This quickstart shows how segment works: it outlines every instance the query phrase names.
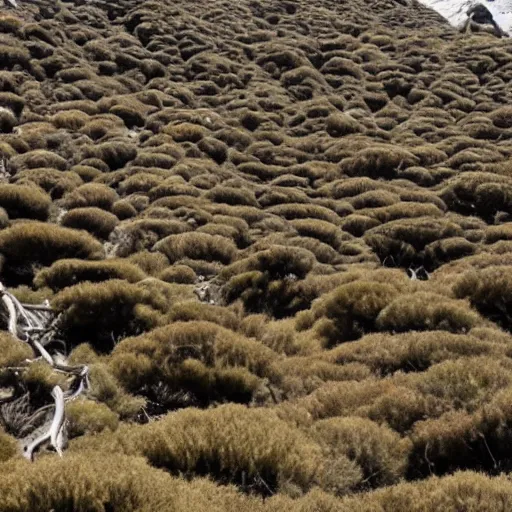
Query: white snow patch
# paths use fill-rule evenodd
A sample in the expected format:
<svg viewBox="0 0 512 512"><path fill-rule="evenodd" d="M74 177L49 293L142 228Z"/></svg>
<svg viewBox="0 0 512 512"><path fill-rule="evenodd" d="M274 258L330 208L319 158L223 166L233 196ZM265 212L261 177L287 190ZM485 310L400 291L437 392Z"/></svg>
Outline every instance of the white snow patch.
<svg viewBox="0 0 512 512"><path fill-rule="evenodd" d="M506 32L512 36L512 0L481 0L480 2L477 0L419 0L425 5L433 9L449 21L454 26L460 26L466 21L467 17L466 13L469 8L477 3L481 3L488 8L497 24Z"/></svg>

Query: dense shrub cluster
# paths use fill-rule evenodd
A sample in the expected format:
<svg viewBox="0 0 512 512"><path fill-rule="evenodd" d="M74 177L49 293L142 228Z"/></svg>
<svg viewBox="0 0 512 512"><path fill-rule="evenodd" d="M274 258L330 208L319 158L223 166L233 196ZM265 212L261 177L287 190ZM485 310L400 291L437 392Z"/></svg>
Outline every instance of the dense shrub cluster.
<svg viewBox="0 0 512 512"><path fill-rule="evenodd" d="M512 88L512 54L509 40L485 32L460 34L428 8L402 1L211 1L55 3L43 1L0 13L0 280L23 304L49 302L59 315L51 351L69 365L87 364L91 372L86 394L66 404L69 445L62 459L40 451L32 465L20 457L21 424L36 405L52 407L51 390L56 384L71 390L71 379L35 357L29 345L3 332L0 336L0 510L13 510L336 512L360 511L507 510L511 508L512 349Z"/></svg>

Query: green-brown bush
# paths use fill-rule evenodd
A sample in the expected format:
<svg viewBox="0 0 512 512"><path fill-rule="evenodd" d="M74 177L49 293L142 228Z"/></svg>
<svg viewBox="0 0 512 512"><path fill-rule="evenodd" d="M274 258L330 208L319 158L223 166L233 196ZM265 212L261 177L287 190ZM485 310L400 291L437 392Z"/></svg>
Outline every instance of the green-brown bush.
<svg viewBox="0 0 512 512"><path fill-rule="evenodd" d="M135 283L145 278L147 274L134 264L122 259L112 259L101 261L86 261L78 259L60 259L49 267L40 271L34 279L34 284L38 287L48 287L55 291L65 288L84 281L95 282L100 282L112 279L122 279L131 283Z"/></svg>
<svg viewBox="0 0 512 512"><path fill-rule="evenodd" d="M179 235L170 235L155 244L154 249L165 254L171 263L173 263L183 258L200 259L208 261L219 261L225 264L230 263L233 259L236 253L236 245L230 240L218 235L210 235L206 233L183 233Z"/></svg>
<svg viewBox="0 0 512 512"><path fill-rule="evenodd" d="M376 320L376 325L378 329L396 332L402 332L412 330L444 330L452 332L468 332L471 328L482 324L483 320L476 312L472 310L466 302L452 299L438 294L418 291L412 294L405 294L392 300L380 311Z"/></svg>
<svg viewBox="0 0 512 512"><path fill-rule="evenodd" d="M104 447L109 450L121 449L127 453L144 455L150 463L176 473L181 472L187 475L207 475L221 482L237 483L244 488L248 487L265 495L276 492L280 485L290 482L305 490L312 486L320 477L321 472L319 447L298 430L290 427L272 411L259 409L249 409L240 405L226 405L213 409L202 411L192 408L168 415L158 422L145 426L121 428L115 434L99 435L83 442L83 446Z"/></svg>
<svg viewBox="0 0 512 512"><path fill-rule="evenodd" d="M102 453L93 451L85 453L71 453L64 459L43 456L32 465L23 459L10 461L1 468L2 479L1 490L6 509L28 512L32 510L66 510L102 512L106 510L127 512L159 510L164 511L184 511L189 509L190 503L195 503L195 508L204 498L206 492L209 497L201 510L207 510L206 503L211 500L218 503L213 510L219 512L223 509L223 501L227 506L230 502L242 504L244 500L233 492L226 494L221 493L211 485L185 484L183 480L171 477L168 473L151 467L142 457L130 457L123 455L111 454L107 460ZM254 504L249 501L247 511L257 504L256 499Z"/></svg>
<svg viewBox="0 0 512 512"><path fill-rule="evenodd" d="M144 389L146 394L159 403L164 410L180 405L181 394L188 394L190 403L205 406L214 401L232 401L245 403L249 402L263 377L276 378L270 365L277 356L272 350L255 340L236 334L217 324L204 321L190 319L186 322L178 321L138 337L125 339L117 345L112 355L111 366L115 375L126 388L132 391Z"/></svg>
<svg viewBox="0 0 512 512"><path fill-rule="evenodd" d="M158 323L160 315L154 308L156 299L148 290L120 279L111 279L99 283L83 282L67 288L55 295L51 302L56 311L63 313L61 324L61 328L69 342L75 344L86 341L99 351L106 352L110 351L120 338L136 334L154 326Z"/></svg>
<svg viewBox="0 0 512 512"><path fill-rule="evenodd" d="M500 354L505 350L506 345L481 340L469 334L457 334L438 330L436 331L413 331L396 334L384 333L369 334L354 343L344 344L324 353L323 359L339 364L358 362L369 366L373 371L382 375L392 374L397 371L412 372L420 372L439 362L446 360L453 360L463 357L483 355Z"/></svg>
<svg viewBox="0 0 512 512"><path fill-rule="evenodd" d="M410 440L401 440L399 435L388 427L382 426L366 418L346 417L342 418L332 418L316 421L312 429L314 438L323 448L332 460L336 460L339 456L344 456L355 462L361 468L363 479L362 487L376 487L395 483L404 476L408 461L408 453L410 449Z"/></svg>
<svg viewBox="0 0 512 512"><path fill-rule="evenodd" d="M65 213L61 220L62 226L79 230L84 230L90 233L94 236L100 239L107 239L111 233L119 223L118 219L114 214L97 207L78 207L66 213Z"/></svg>
<svg viewBox="0 0 512 512"><path fill-rule="evenodd" d="M0 187L0 207L4 208L8 214L10 218L29 218L43 221L47 219L51 200L48 195L41 190L35 187L31 187L24 185L2 184Z"/></svg>
<svg viewBox="0 0 512 512"><path fill-rule="evenodd" d="M33 356L31 348L13 337L9 334L1 332L0 337L0 368L13 366L17 366L23 363L24 360Z"/></svg>
<svg viewBox="0 0 512 512"><path fill-rule="evenodd" d="M2 270L3 278L9 281L29 282L39 266L49 265L61 258L101 259L103 255L103 247L97 240L87 233L63 227L36 222L32 222L13 225L0 233L0 252L6 259Z"/></svg>
<svg viewBox="0 0 512 512"><path fill-rule="evenodd" d="M509 270L510 266L489 266L488 268L466 273L456 282L453 289L456 297L461 298L467 298L476 309L484 316L495 322L504 328L510 330L512 323L511 304L512 306L512 280Z"/></svg>
<svg viewBox="0 0 512 512"><path fill-rule="evenodd" d="M158 278L162 280L170 283L191 284L195 283L197 278L196 272L187 265L175 264L169 266L160 272Z"/></svg>
<svg viewBox="0 0 512 512"><path fill-rule="evenodd" d="M43 149L33 149L35 150L17 156L12 159L12 163L18 171L27 169L46 168L53 168L62 171L67 170L68 162L61 156L53 152Z"/></svg>
<svg viewBox="0 0 512 512"><path fill-rule="evenodd" d="M18 172L15 177L15 183L21 185L29 186L35 191L34 184L46 191L50 195L52 199L59 199L66 193L72 191L84 183L78 174L71 171L61 171L54 169L39 168L41 169L30 169Z"/></svg>
<svg viewBox="0 0 512 512"><path fill-rule="evenodd" d="M125 142L117 141L113 141L109 142L104 142L95 146L89 146L84 149L83 155L83 159L93 158L97 158L106 163L111 170L115 170L121 168L136 157L137 151L135 147Z"/></svg>
<svg viewBox="0 0 512 512"><path fill-rule="evenodd" d="M62 202L64 207L68 209L87 207L97 207L109 211L114 203L118 198L116 192L105 185L97 183L87 183L83 185L65 195Z"/></svg>
<svg viewBox="0 0 512 512"><path fill-rule="evenodd" d="M397 288L391 284L362 281L355 281L340 286L324 297L318 303L313 306L312 312L315 323L315 329L318 334L325 339L328 346L356 339L369 332L376 329L375 322L381 311L391 303L398 294Z"/></svg>
<svg viewBox="0 0 512 512"><path fill-rule="evenodd" d="M114 432L117 428L119 422L118 415L114 413L103 403L97 403L91 400L78 400L69 404L66 408L66 415L69 422L69 434L70 438L76 437L86 434L92 434L100 432L107 428Z"/></svg>
<svg viewBox="0 0 512 512"><path fill-rule="evenodd" d="M345 159L340 162L340 170L349 176L364 176L372 178L386 177L390 178L394 177L398 169L410 167L419 163L419 159L410 152L405 149L398 146L376 145L374 146L357 152L355 156Z"/></svg>

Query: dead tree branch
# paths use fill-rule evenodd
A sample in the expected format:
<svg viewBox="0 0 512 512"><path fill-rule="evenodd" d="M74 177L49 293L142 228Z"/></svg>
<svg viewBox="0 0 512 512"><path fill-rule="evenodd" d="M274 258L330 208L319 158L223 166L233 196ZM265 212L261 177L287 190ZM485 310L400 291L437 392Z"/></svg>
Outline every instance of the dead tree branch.
<svg viewBox="0 0 512 512"><path fill-rule="evenodd" d="M31 409L29 393L20 393L21 386L17 385L13 394L3 401L0 411L0 419L12 434L22 439L23 454L28 460L33 460L34 454L43 444L49 442L58 454L62 457L66 435L65 404L90 390L89 369L86 365L70 366L64 357L56 351L51 354L47 347L56 342L65 343L58 339L59 327L59 316L53 311L48 302L38 305L23 304L0 283L1 308L0 315L6 320L8 332L22 343L27 343L34 351L34 359L26 359L27 365L40 358L46 361L55 371L68 374L75 377L69 388L65 391L59 386L55 386L51 393L54 403L45 405L36 410ZM12 374L15 382L29 366L14 369ZM48 416L53 409L53 417Z"/></svg>

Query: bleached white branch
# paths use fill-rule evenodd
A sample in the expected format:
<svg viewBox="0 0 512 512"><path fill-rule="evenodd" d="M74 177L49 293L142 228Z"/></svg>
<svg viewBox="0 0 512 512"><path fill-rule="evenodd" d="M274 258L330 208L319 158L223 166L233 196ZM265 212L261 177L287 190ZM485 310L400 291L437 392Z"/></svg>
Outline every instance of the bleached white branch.
<svg viewBox="0 0 512 512"><path fill-rule="evenodd" d="M60 456L62 457L62 444L63 437L61 432L64 427L64 414L65 410L64 405L64 394L60 386L55 386L52 391L52 395L55 401L55 414L50 429L50 439L52 445Z"/></svg>
<svg viewBox="0 0 512 512"><path fill-rule="evenodd" d="M59 317L55 315L47 300L43 305L31 305L21 303L15 296L8 292L0 281L0 295L7 314L7 321L9 332L19 340L29 344L34 351L35 359L26 359L27 364L43 358L57 372L74 375L75 379L70 389L65 392L58 386L54 387L51 393L55 403L46 405L29 415L25 413L21 419L23 424L19 428L20 433L34 431L34 425L45 417L50 409L54 408L53 418L50 425L46 422L43 427L43 432L38 435L23 448L23 456L32 461L35 451L43 444L49 441L59 455L62 456L65 439L65 403L75 399L87 391L90 387L88 365L68 365L66 360L59 352L50 353L44 346L61 341L55 338L58 332L58 325ZM20 368L21 372L26 368Z"/></svg>

